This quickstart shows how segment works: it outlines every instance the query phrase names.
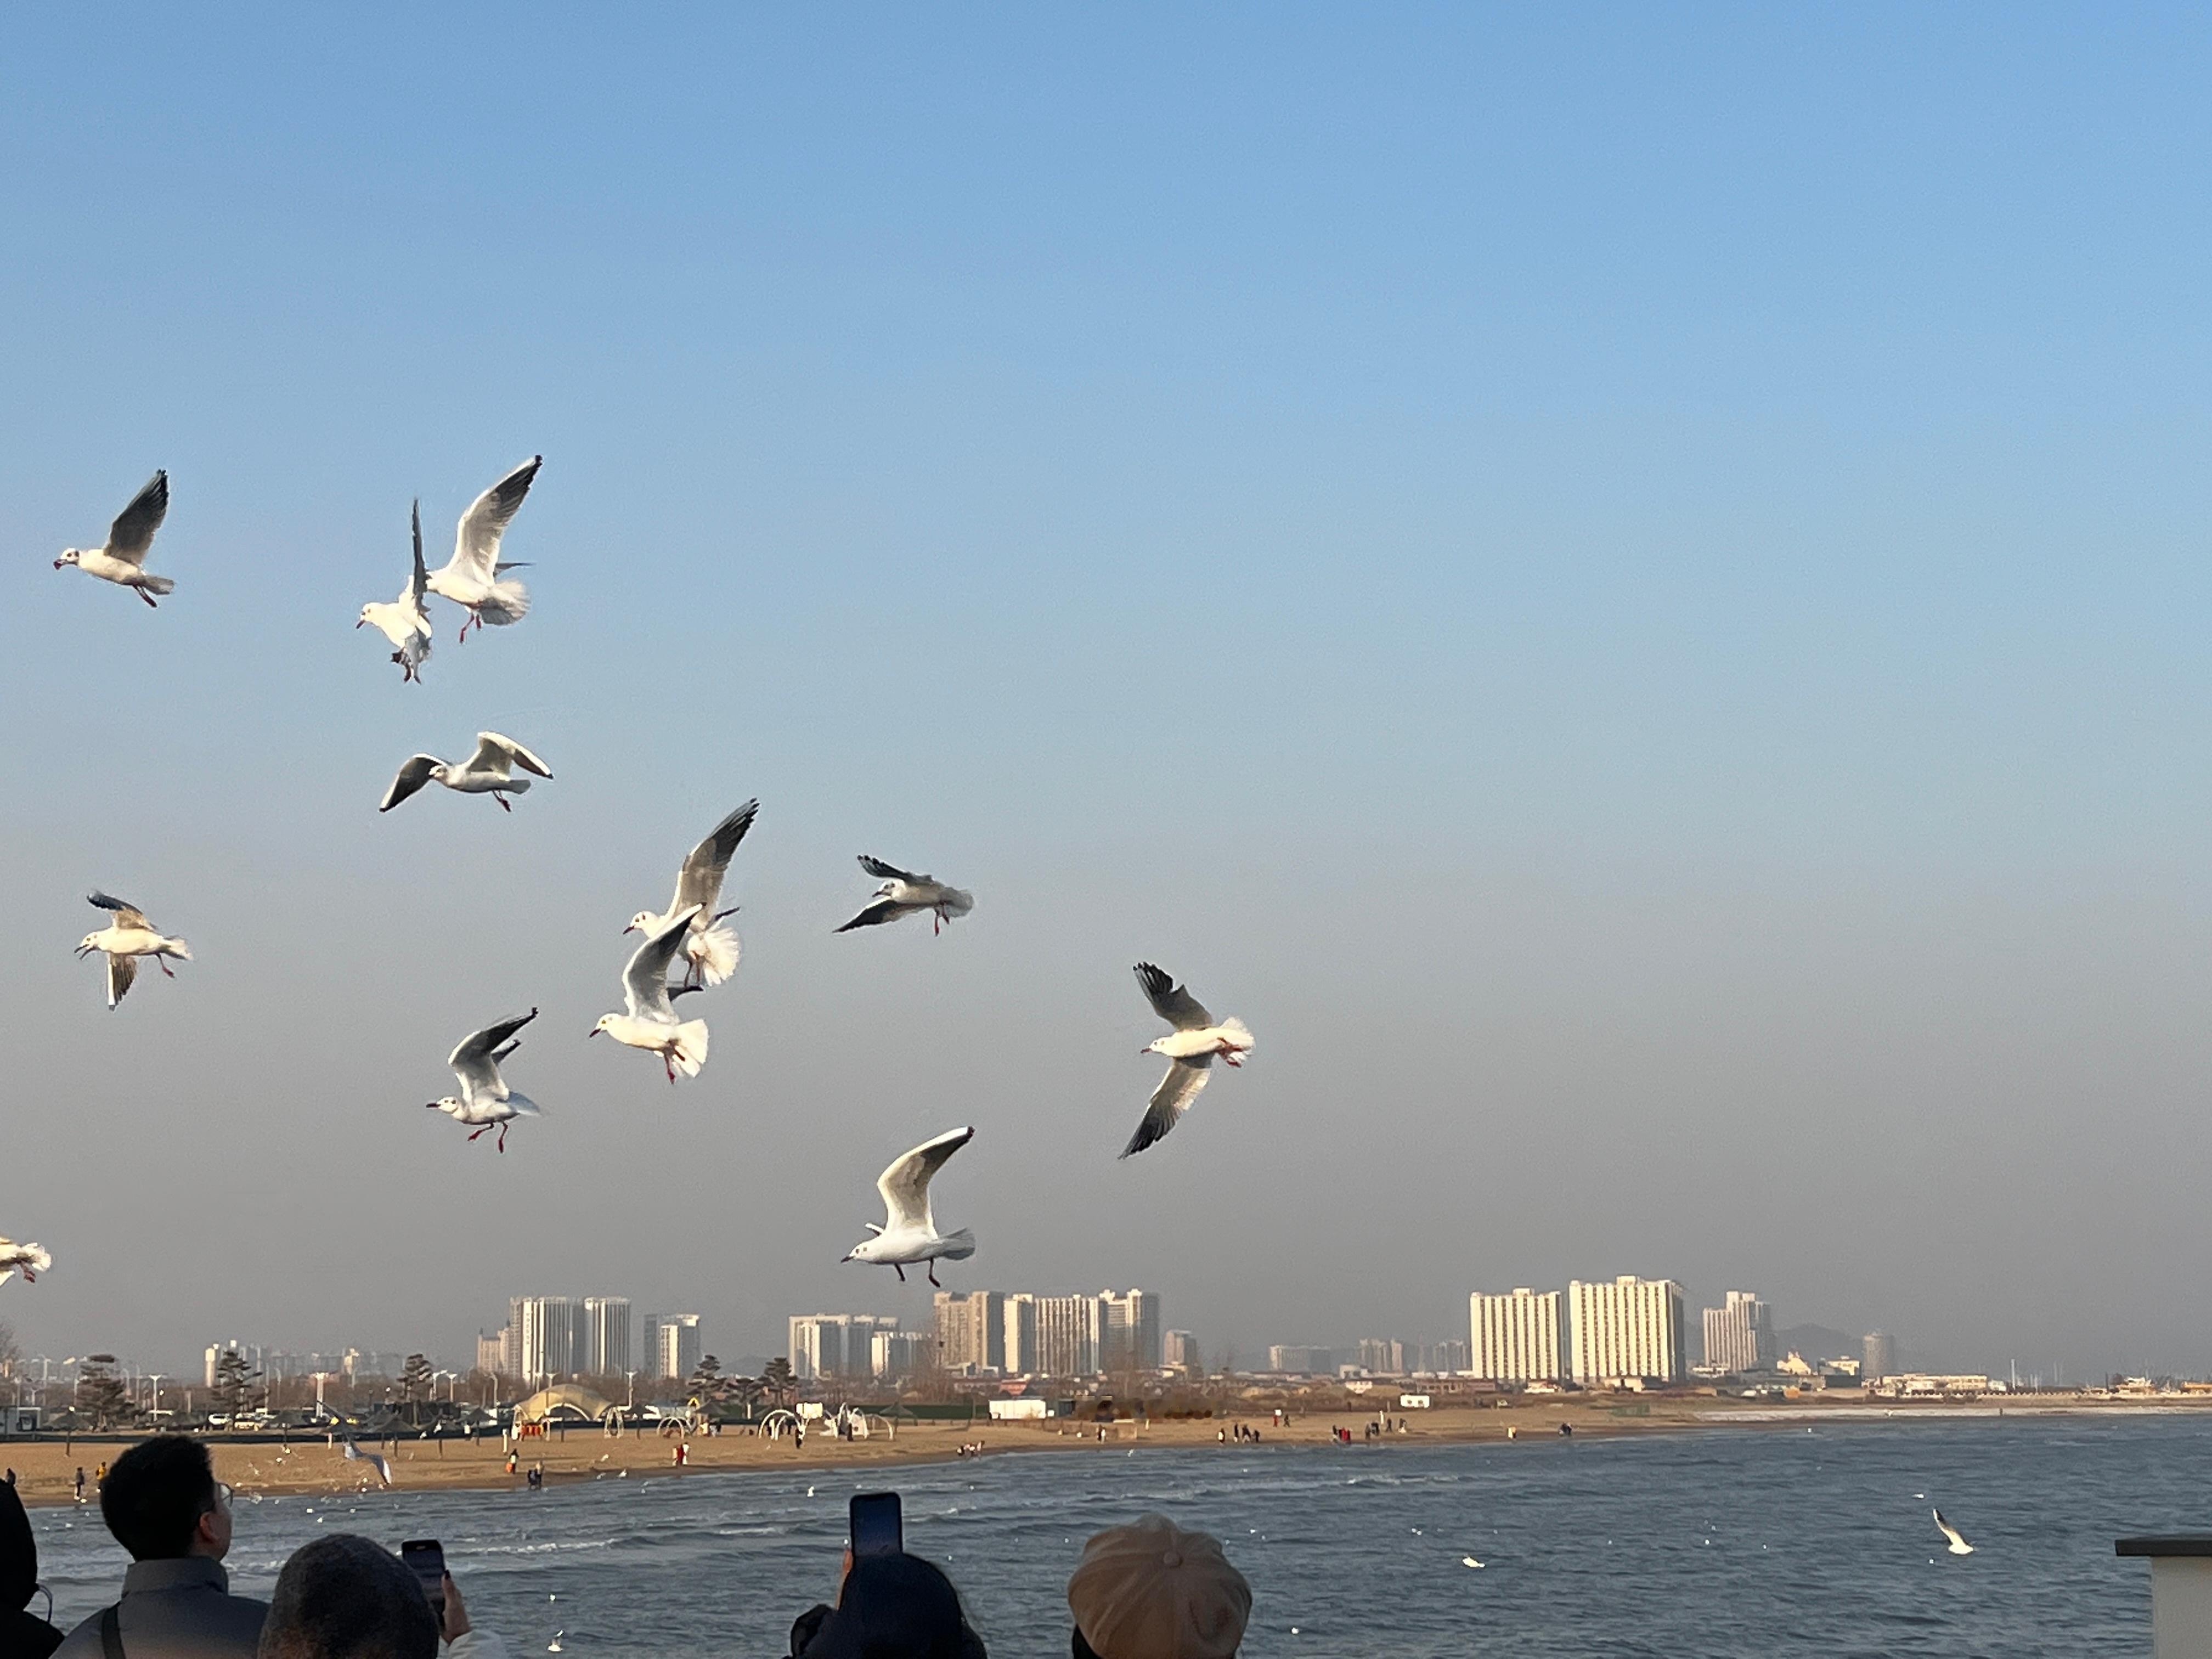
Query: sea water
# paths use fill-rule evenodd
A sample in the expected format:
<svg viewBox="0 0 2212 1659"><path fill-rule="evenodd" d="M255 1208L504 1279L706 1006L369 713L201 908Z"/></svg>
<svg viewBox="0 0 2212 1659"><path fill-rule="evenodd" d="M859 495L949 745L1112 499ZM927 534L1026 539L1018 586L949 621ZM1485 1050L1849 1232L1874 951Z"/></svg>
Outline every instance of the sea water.
<svg viewBox="0 0 2212 1659"><path fill-rule="evenodd" d="M439 1537L477 1623L505 1634L519 1659L560 1647L568 1656L783 1656L793 1617L833 1591L849 1494L865 1485L902 1492L908 1547L946 1568L994 1656L1063 1656L1068 1650L1064 1584L1088 1533L1152 1510L1219 1536L1255 1592L1245 1655L1659 1656L1668 1659L1853 1656L2148 1654L2148 1564L2113 1557L2113 1539L2128 1534L2212 1528L2212 1427L2187 1418L2007 1418L1996 1420L1794 1426L1460 1445L1240 1446L1025 1453L869 1471L708 1472L550 1485L540 1492L392 1492L238 1500L231 1569L236 1590L266 1597L284 1557L319 1533L356 1530L393 1547L407 1537ZM90 1509L33 1511L57 1622L70 1626L113 1596L125 1561ZM1938 1505L1977 1547L1971 1557L1948 1555L1929 1514Z"/></svg>

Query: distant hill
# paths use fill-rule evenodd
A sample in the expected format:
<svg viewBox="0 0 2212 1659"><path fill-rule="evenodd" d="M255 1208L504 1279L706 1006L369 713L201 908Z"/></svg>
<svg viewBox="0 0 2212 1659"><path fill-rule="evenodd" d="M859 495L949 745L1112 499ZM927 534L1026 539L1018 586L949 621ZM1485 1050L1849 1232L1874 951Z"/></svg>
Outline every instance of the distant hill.
<svg viewBox="0 0 2212 1659"><path fill-rule="evenodd" d="M1795 1350L1808 1360L1813 1359L1861 1356L1863 1337L1813 1323L1778 1329L1774 1334L1778 1358Z"/></svg>

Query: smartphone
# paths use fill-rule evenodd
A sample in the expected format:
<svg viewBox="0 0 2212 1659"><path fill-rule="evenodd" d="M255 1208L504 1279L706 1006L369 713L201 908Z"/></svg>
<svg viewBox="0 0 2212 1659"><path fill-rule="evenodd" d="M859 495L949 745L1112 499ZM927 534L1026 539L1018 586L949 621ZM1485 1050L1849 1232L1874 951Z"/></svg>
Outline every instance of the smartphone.
<svg viewBox="0 0 2212 1659"><path fill-rule="evenodd" d="M402 1562L413 1571L442 1631L446 1603L443 1587L446 1568L441 1543L436 1540L416 1540L403 1542L400 1552Z"/></svg>
<svg viewBox="0 0 2212 1659"><path fill-rule="evenodd" d="M901 1500L896 1492L855 1493L848 1505L850 1547L855 1559L872 1555L900 1553L902 1550L902 1522Z"/></svg>

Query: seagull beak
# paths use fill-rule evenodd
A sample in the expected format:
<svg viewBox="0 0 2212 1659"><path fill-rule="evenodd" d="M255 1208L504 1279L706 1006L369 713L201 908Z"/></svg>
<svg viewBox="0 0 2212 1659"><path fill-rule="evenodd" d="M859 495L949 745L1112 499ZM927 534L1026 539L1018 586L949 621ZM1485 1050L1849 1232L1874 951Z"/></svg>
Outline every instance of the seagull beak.
<svg viewBox="0 0 2212 1659"><path fill-rule="evenodd" d="M855 1258L853 1253L849 1252L840 1260L845 1262L849 1262Z"/></svg>
<svg viewBox="0 0 2212 1659"><path fill-rule="evenodd" d="M53 562L53 568L58 569L64 568L67 561L57 557Z"/></svg>
<svg viewBox="0 0 2212 1659"><path fill-rule="evenodd" d="M367 617L357 619L356 625L356 631L362 626L366 625Z"/></svg>
<svg viewBox="0 0 2212 1659"><path fill-rule="evenodd" d="M586 1034L588 1037L593 1037L602 1034L601 1028L595 1026Z"/></svg>

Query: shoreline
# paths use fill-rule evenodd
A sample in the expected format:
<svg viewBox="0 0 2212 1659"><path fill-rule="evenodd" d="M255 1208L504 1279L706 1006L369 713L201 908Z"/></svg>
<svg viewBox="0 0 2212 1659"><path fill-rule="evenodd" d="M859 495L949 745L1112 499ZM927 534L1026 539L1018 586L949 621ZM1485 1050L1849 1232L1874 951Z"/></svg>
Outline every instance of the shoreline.
<svg viewBox="0 0 2212 1659"><path fill-rule="evenodd" d="M1513 1443L1559 1437L1562 1424L1583 1438L1722 1429L1998 1419L2008 1417L2172 1417L2212 1412L2212 1402L1873 1402L1862 1400L1739 1405L1705 1396L1640 1400L1611 1395L1602 1402L1553 1397L1504 1407L1451 1407L1386 1413L1406 1428L1368 1441L1363 1432L1375 1412L1303 1411L1279 1426L1267 1415L1139 1423L1085 1424L1073 1420L915 1424L851 1442L817 1433L802 1447L738 1432L692 1437L685 1466L675 1466L676 1438L629 1430L615 1436L587 1425L520 1443L517 1474L506 1473L506 1449L498 1440L362 1442L390 1460L395 1490L522 1490L531 1466L542 1464L548 1486L608 1479L670 1478L781 1468L796 1474L955 1461L965 1444L984 1455L1042 1451L1122 1453L1138 1447L1215 1447L1218 1433L1239 1422L1260 1431L1257 1446L1231 1439L1227 1445L1246 1454L1279 1445L1328 1445L1339 1427L1352 1431L1351 1449L1407 1445ZM303 1436L287 1443L208 1441L217 1475L243 1497L374 1492L381 1485L372 1465L343 1458L343 1441ZM0 1440L0 1465L15 1471L18 1493L29 1508L72 1504L76 1468L85 1469L88 1504L97 1502L96 1472L138 1438L113 1437L61 1441Z"/></svg>

